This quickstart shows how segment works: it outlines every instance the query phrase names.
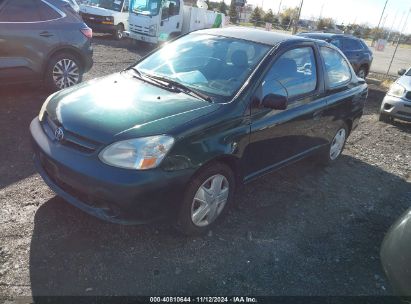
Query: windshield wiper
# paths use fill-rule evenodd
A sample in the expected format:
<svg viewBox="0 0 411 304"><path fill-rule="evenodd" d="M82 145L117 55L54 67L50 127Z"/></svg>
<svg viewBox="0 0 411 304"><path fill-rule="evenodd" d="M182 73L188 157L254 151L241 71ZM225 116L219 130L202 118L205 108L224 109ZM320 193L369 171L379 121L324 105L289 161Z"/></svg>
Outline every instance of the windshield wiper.
<svg viewBox="0 0 411 304"><path fill-rule="evenodd" d="M135 72L139 78L143 78L143 74L135 67L131 67L126 70L131 70Z"/></svg>
<svg viewBox="0 0 411 304"><path fill-rule="evenodd" d="M162 88L175 91L175 88L171 88L165 81L160 80L145 73L143 73L138 69L135 67L131 67L125 70L131 70L136 73L132 76L134 77L142 80L151 84L154 84Z"/></svg>
<svg viewBox="0 0 411 304"><path fill-rule="evenodd" d="M191 88L179 82L178 82L166 77L150 74L144 74L144 76L164 82L172 89L176 89L187 94L194 96L205 101L212 102L212 101L211 97L205 94Z"/></svg>

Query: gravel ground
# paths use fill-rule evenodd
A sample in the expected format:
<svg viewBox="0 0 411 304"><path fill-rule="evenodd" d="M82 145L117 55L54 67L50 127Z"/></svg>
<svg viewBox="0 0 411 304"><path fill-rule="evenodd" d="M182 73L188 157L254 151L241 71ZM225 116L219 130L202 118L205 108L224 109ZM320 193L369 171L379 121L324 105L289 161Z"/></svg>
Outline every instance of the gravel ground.
<svg viewBox="0 0 411 304"><path fill-rule="evenodd" d="M333 167L319 168L309 159L267 176L241 189L237 195L238 205L216 229L204 237L190 238L179 236L168 223L158 223L144 226L123 226L102 222L83 213L54 195L35 172L32 164L28 131L29 122L38 112L46 94L37 88L23 87L0 88L0 296L79 295L198 295L242 294L263 295L390 295L392 291L383 274L379 258L379 250L384 234L395 219L411 205L411 124L399 122L389 125L378 122L377 111L385 92L371 85L365 114L358 129L350 137L343 157ZM114 42L105 37L98 37L94 39L95 65L85 78L90 79L114 72L126 67L150 49L133 46L126 41Z"/></svg>

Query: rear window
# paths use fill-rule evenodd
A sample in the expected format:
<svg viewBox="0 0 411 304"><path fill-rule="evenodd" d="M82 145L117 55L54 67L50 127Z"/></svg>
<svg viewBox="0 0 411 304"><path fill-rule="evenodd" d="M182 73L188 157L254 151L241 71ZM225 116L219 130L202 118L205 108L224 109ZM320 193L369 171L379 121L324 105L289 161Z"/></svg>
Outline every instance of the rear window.
<svg viewBox="0 0 411 304"><path fill-rule="evenodd" d="M364 48L362 44L359 40L355 39L344 39L344 49L349 51L362 50Z"/></svg>
<svg viewBox="0 0 411 304"><path fill-rule="evenodd" d="M42 21L57 19L61 17L62 16L48 5L42 2L39 2L38 4L38 8L40 16Z"/></svg>

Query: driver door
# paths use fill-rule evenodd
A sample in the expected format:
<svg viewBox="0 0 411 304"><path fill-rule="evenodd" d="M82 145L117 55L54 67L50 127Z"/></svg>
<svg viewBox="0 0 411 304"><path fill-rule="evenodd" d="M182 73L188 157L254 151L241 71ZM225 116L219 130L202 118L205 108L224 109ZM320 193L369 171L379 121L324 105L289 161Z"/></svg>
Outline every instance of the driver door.
<svg viewBox="0 0 411 304"><path fill-rule="evenodd" d="M254 96L253 101L250 106L250 142L244 153L243 171L245 175L245 181L247 181L302 158L322 145L326 144L322 114L326 106L326 99L324 95L323 80L320 61L318 59L318 51L314 45L304 45L287 50L277 57L261 83ZM261 101L270 94L285 96L289 100L286 110L277 110L264 107Z"/></svg>
<svg viewBox="0 0 411 304"><path fill-rule="evenodd" d="M182 1L178 0L166 0L162 2L161 13L161 18L159 34L159 40L164 41L169 40L172 36L180 33L182 28Z"/></svg>

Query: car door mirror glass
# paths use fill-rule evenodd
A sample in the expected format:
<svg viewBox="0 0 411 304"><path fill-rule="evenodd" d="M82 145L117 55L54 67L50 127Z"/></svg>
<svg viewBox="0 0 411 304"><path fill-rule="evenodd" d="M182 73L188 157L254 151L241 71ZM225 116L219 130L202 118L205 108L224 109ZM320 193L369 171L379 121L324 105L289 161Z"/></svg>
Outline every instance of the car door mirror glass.
<svg viewBox="0 0 411 304"><path fill-rule="evenodd" d="M398 69L398 74L399 76L403 76L406 72L406 70L404 69L400 69L399 71Z"/></svg>
<svg viewBox="0 0 411 304"><path fill-rule="evenodd" d="M266 108L277 110L285 110L287 107L288 103L288 99L286 96L274 94L268 94L263 98L262 105Z"/></svg>

